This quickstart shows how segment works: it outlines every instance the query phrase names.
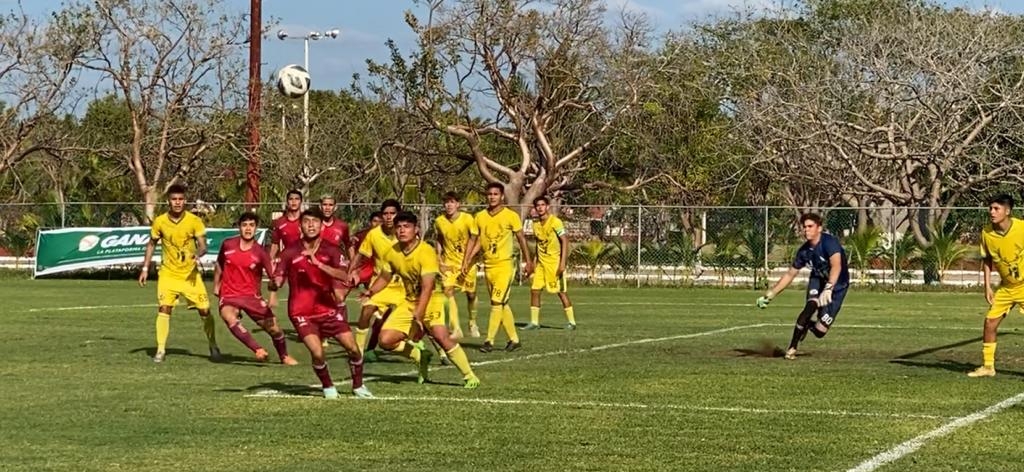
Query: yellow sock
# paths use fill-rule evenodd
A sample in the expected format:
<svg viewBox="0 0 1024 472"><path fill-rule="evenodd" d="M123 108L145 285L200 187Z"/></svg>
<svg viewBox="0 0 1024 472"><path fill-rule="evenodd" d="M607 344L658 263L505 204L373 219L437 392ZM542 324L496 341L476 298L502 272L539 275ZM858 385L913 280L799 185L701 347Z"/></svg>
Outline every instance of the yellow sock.
<svg viewBox="0 0 1024 472"><path fill-rule="evenodd" d="M490 318L487 330L487 334L486 341L493 344L494 340L502 321L503 313L503 309L501 305L492 305L491 308Z"/></svg>
<svg viewBox="0 0 1024 472"><path fill-rule="evenodd" d="M574 311L573 306L569 306L564 308L565 315L569 323L575 325L576 323L574 315Z"/></svg>
<svg viewBox="0 0 1024 472"><path fill-rule="evenodd" d="M459 314L456 297L452 296L446 298L448 313L448 321L450 326L457 328L460 326Z"/></svg>
<svg viewBox="0 0 1024 472"><path fill-rule="evenodd" d="M368 339L369 329L355 328L355 342L361 354L364 352L367 346Z"/></svg>
<svg viewBox="0 0 1024 472"><path fill-rule="evenodd" d="M535 325L539 325L540 324L539 320L540 316L540 306L530 306L530 313L531 323Z"/></svg>
<svg viewBox="0 0 1024 472"><path fill-rule="evenodd" d="M983 361L985 367L994 368L996 345L997 343L993 342L991 343L983 343Z"/></svg>
<svg viewBox="0 0 1024 472"><path fill-rule="evenodd" d="M475 299L474 302L467 302L468 322L471 325L475 325L477 321L477 315L475 303Z"/></svg>
<svg viewBox="0 0 1024 472"><path fill-rule="evenodd" d="M165 351L167 341L169 336L170 322L170 315L161 312L157 314L156 321L156 331L157 351Z"/></svg>
<svg viewBox="0 0 1024 472"><path fill-rule="evenodd" d="M469 363L468 358L461 346L457 343L455 347L447 351L447 354L450 361L458 368L464 379L468 379L475 376Z"/></svg>
<svg viewBox="0 0 1024 472"><path fill-rule="evenodd" d="M502 320L502 324L504 325L505 331L510 341L514 343L518 343L519 339L512 310L508 305L504 305Z"/></svg>
<svg viewBox="0 0 1024 472"><path fill-rule="evenodd" d="M421 358L419 349L418 349L410 343L403 341L397 345L393 351L407 357L418 364Z"/></svg>
<svg viewBox="0 0 1024 472"><path fill-rule="evenodd" d="M212 315L207 315L209 316L202 317L203 323L203 329L205 333L208 340L209 346L214 347L217 345L216 340L215 321Z"/></svg>

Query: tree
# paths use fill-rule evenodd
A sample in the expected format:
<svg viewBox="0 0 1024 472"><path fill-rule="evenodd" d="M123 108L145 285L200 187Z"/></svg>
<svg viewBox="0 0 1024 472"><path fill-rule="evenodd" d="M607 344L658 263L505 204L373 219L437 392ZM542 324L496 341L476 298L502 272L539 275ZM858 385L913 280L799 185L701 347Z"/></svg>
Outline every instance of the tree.
<svg viewBox="0 0 1024 472"><path fill-rule="evenodd" d="M647 85L649 62L643 60L649 32L642 18L625 16L620 26L609 26L602 3L596 0L554 0L542 3L519 0L460 0L449 5L439 0L431 0L426 21L407 13L407 22L417 35L419 48L407 64L393 45L391 64L370 63L370 91L410 111L422 128L443 137L439 141L456 140L460 145L439 149L455 159L450 165L457 169L459 161L471 163L486 181L505 183L508 203L518 205L545 193L557 196L587 164L597 144L613 134L619 118L638 103L640 90ZM397 140L404 150L429 156L437 153L438 149L419 149Z"/></svg>
<svg viewBox="0 0 1024 472"><path fill-rule="evenodd" d="M78 32L88 52L74 61L80 66L100 74L100 83L113 85L113 93L129 111L131 135L125 144L102 150L109 157L126 156L125 163L132 174L137 192L145 203L145 216L152 219L159 198L171 184L187 181L212 147L229 139L235 130L222 127L232 111L243 110L246 77L241 44L247 36L247 22L241 15L224 13L216 0L168 0L157 2L142 0L97 0L89 3L77 0L57 14L58 21Z"/></svg>

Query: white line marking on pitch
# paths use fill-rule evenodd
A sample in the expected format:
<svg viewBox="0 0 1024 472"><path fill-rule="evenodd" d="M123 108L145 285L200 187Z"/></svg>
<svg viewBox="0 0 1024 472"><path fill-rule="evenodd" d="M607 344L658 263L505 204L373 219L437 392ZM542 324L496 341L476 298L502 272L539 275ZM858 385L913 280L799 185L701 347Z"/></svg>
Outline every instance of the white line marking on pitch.
<svg viewBox="0 0 1024 472"><path fill-rule="evenodd" d="M81 306L65 307L36 308L28 309L27 312L40 312L63 311L91 310L96 309L121 308L156 307L157 303L150 303L146 304L118 305Z"/></svg>
<svg viewBox="0 0 1024 472"><path fill-rule="evenodd" d="M898 460L914 452L921 447L928 441L945 436L959 429L980 421L1011 407L1024 402L1024 393L1020 393L972 414L957 418L937 428L913 438L875 456L848 470L847 472L872 472L885 465Z"/></svg>
<svg viewBox="0 0 1024 472"><path fill-rule="evenodd" d="M909 419L948 419L949 417L931 415L863 412L839 410L808 410L735 407L723 407L669 404L647 404L632 402L567 401L520 399L470 398L426 396L380 396L370 400L400 402L418 402L471 403L498 405L533 405L572 408L648 409L657 410L662 409L688 411L763 414L806 414L826 416L859 417L879 417ZM320 396L290 394L271 389L244 395L251 398L293 398L320 399ZM355 399L353 396L344 398Z"/></svg>

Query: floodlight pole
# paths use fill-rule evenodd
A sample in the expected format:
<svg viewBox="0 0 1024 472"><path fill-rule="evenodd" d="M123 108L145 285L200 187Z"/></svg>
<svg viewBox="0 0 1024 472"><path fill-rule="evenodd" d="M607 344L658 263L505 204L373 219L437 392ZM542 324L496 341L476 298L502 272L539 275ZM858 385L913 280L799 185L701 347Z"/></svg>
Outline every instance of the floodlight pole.
<svg viewBox="0 0 1024 472"><path fill-rule="evenodd" d="M304 167L308 166L310 146L309 101L309 90L303 97L303 157ZM322 32L313 31L308 33L302 37L304 44L304 59L303 66L309 74L309 41L322 39L336 39L340 33L339 29L333 29ZM277 37L282 40L292 39L286 31L282 30L277 33Z"/></svg>

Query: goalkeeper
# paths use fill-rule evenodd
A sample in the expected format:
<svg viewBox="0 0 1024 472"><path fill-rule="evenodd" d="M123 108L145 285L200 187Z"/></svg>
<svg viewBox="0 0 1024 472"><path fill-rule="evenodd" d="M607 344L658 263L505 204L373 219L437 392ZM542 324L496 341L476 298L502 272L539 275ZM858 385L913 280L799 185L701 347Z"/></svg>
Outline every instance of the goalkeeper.
<svg viewBox="0 0 1024 472"><path fill-rule="evenodd" d="M785 359L792 360L796 358L798 344L806 335L809 329L818 339L825 336L839 312L849 286L849 277L847 257L837 238L830 234L823 233L822 218L816 214L806 214L799 218L806 241L798 250L792 265L786 274L763 296L757 299L756 304L759 308L766 308L774 297L783 291L794 279L801 268L808 267L811 271L807 287L805 306L797 318L791 341L785 355ZM817 319L811 320L816 313Z"/></svg>

